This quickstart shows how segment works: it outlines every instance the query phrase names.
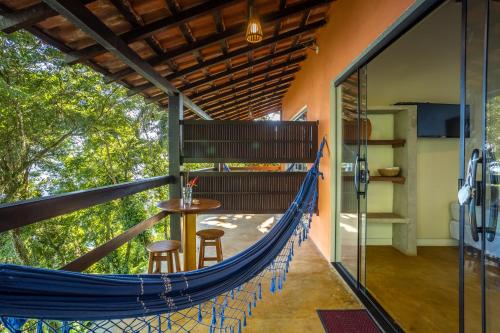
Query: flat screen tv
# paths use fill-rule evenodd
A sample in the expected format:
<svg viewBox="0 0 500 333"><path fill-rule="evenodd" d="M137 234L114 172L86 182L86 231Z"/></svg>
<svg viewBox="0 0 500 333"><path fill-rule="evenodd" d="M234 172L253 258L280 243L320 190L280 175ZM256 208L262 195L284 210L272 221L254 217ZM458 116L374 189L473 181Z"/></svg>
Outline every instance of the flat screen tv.
<svg viewBox="0 0 500 333"><path fill-rule="evenodd" d="M442 138L460 138L460 105L456 104L446 104L422 103L417 105L417 136L419 137ZM468 107L466 111L465 132L465 136L469 138L469 122Z"/></svg>

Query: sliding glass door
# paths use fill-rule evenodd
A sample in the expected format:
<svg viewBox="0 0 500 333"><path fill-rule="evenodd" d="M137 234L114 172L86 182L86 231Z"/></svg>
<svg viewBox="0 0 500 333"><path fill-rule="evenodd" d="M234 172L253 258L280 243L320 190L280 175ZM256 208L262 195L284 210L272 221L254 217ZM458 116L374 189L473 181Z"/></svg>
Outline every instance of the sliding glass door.
<svg viewBox="0 0 500 333"><path fill-rule="evenodd" d="M366 217L366 195L369 176L367 162L367 151L366 146L367 142L368 124L366 120L366 67L362 67L337 87L337 101L341 116L341 133L340 138L341 146L339 159L341 163L340 168L340 206L337 227L337 239L340 244L337 248L337 260L356 283L364 284L364 241Z"/></svg>
<svg viewBox="0 0 500 333"><path fill-rule="evenodd" d="M461 312L464 332L500 332L500 232L498 227L500 183L500 2L493 0L468 0L464 2L465 17L465 41L463 93L462 98L462 142L461 157L464 162L465 181L470 187L470 191L463 190L462 195L468 199L462 210L461 219L463 255L461 264L462 302Z"/></svg>

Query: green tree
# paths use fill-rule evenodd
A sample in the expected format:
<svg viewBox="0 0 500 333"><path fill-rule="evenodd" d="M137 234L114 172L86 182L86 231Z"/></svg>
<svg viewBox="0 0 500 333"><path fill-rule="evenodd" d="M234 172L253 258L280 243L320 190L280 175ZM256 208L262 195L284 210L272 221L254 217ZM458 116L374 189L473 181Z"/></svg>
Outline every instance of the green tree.
<svg viewBox="0 0 500 333"><path fill-rule="evenodd" d="M168 158L165 143L161 138L164 133L167 113L155 105L147 105L142 97L127 97L125 88L117 84L105 85L101 75L82 65L70 66L65 64L61 53L37 40L27 33L16 33L11 35L0 35L0 202L4 203L118 183L168 173ZM61 266L153 214L156 210L154 205L157 200L166 196L166 188L160 188L18 229L0 235L0 261L55 268ZM144 244L157 235L164 233L167 224L159 224L157 228L140 236L92 267L91 271L128 273L143 270L146 261Z"/></svg>

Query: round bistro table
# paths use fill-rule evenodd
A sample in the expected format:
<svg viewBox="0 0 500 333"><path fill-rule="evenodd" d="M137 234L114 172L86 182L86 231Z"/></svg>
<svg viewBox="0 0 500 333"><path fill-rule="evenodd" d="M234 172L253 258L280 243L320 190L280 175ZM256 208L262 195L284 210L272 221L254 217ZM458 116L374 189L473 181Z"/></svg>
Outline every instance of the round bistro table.
<svg viewBox="0 0 500 333"><path fill-rule="evenodd" d="M212 199L196 198L192 201L199 201L188 206L183 205L182 199L172 199L158 203L157 207L167 212L177 214L181 214L182 218L182 224L181 241L184 260L183 261L183 268L185 271L196 270L196 215L200 213L219 208L222 204L218 201Z"/></svg>

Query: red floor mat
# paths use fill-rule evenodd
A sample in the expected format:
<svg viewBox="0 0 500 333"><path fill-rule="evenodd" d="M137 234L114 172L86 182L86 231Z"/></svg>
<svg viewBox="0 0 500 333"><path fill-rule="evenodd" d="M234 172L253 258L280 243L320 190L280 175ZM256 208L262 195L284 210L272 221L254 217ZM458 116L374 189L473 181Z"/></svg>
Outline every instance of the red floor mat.
<svg viewBox="0 0 500 333"><path fill-rule="evenodd" d="M371 318L366 310L361 309L359 310L317 310L319 316L324 328L327 333L381 333L381 332Z"/></svg>

